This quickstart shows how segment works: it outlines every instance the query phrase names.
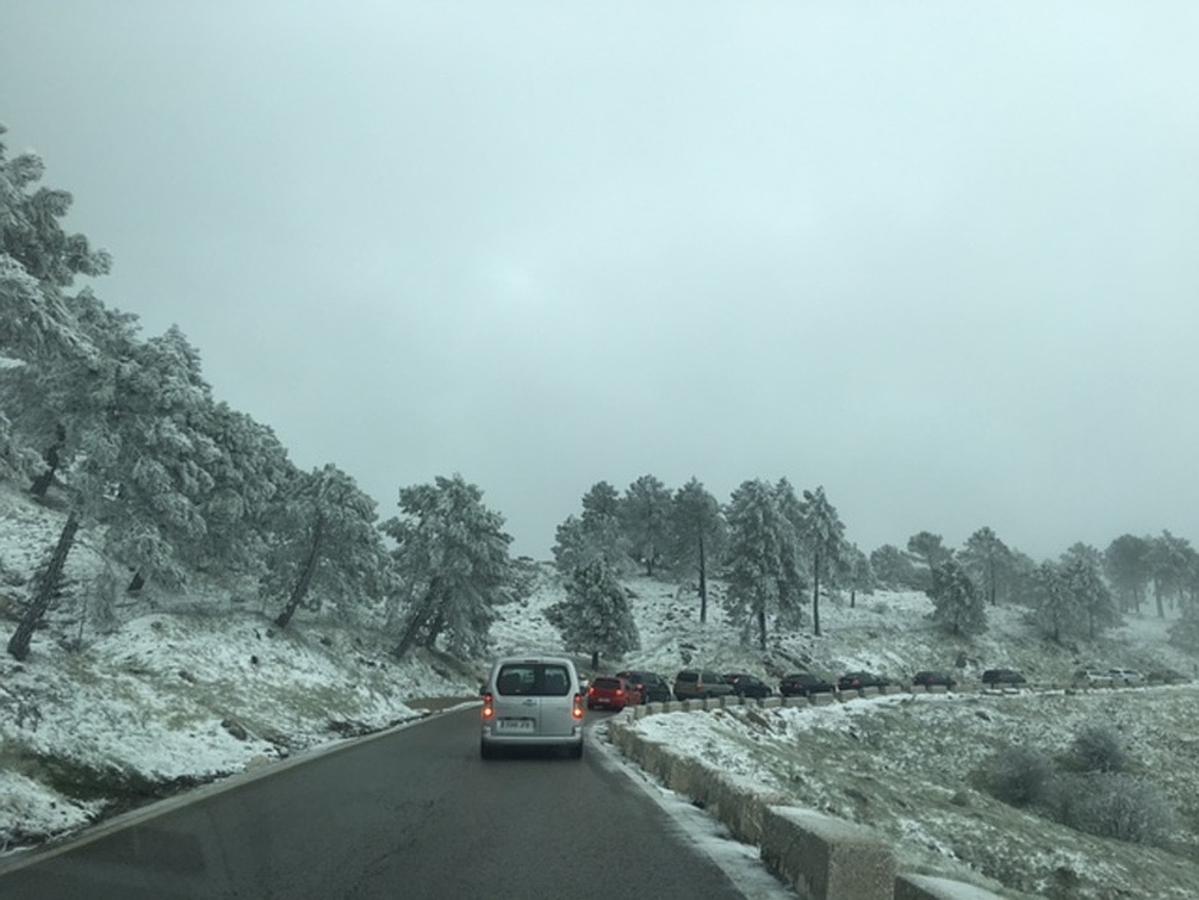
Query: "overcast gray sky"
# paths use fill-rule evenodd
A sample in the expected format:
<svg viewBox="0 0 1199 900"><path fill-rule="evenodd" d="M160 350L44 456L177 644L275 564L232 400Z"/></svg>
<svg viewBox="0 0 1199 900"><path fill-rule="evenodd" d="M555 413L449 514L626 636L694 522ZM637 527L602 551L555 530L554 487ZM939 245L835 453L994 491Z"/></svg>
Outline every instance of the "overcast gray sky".
<svg viewBox="0 0 1199 900"><path fill-rule="evenodd" d="M1038 557L1081 539L1102 545L1119 532L1170 529L1199 539L1199 416L1199 4L1188 2L567 3L5 2L0 10L0 114L11 150L37 149L49 166L46 182L75 192L71 223L115 255L114 272L96 286L108 302L139 314L149 333L177 322L200 349L217 396L273 425L301 466L336 461L393 514L397 487L460 470L507 518L517 552L547 555L555 528L594 480L623 486L647 471L676 486L694 473L723 501L743 478L788 476L799 488L823 484L855 540L868 549L929 528L956 544L983 523Z"/></svg>

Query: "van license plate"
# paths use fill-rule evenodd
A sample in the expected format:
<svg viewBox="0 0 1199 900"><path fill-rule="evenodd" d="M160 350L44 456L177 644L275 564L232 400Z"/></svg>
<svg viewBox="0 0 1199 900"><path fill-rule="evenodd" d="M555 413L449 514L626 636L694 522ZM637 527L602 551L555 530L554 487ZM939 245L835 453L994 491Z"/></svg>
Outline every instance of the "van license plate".
<svg viewBox="0 0 1199 900"><path fill-rule="evenodd" d="M534 724L531 719L501 719L499 723L502 731L534 731Z"/></svg>

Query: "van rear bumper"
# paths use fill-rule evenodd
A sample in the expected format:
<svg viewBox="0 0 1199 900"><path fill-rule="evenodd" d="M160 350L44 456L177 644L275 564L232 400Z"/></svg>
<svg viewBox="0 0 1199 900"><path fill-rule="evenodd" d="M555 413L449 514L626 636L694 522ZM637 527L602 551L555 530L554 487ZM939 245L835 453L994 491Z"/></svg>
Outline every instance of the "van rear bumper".
<svg viewBox="0 0 1199 900"><path fill-rule="evenodd" d="M481 735L482 743L489 746L577 746L583 743L583 726L574 726L576 733L569 735L515 734L494 734L489 726L484 726Z"/></svg>

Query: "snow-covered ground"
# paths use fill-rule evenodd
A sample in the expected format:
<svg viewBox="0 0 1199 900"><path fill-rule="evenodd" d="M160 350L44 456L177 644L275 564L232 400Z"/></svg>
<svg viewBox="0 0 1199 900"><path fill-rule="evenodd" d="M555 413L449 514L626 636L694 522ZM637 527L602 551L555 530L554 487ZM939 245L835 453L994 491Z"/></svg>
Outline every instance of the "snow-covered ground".
<svg viewBox="0 0 1199 900"><path fill-rule="evenodd" d="M1021 891L1086 900L1115 897L1188 898L1199 896L1199 703L1199 686L1186 685L1131 690L1011 695L897 695L828 706L771 710L737 709L652 716L634 724L646 737L792 798L794 803L874 827L890 838L905 868L968 878L976 872ZM1040 749L1051 756L1063 754L1082 725L1105 723L1120 735L1133 761L1132 772L1160 787L1178 811L1179 827L1168 849L1135 845L1079 833L1033 812L1014 809L978 789L978 770L990 755L1012 744Z"/></svg>
<svg viewBox="0 0 1199 900"><path fill-rule="evenodd" d="M477 689L469 668L420 652L398 665L377 633L319 622L298 622L282 631L265 614L219 585L199 583L178 597L148 590L140 608L121 611L128 619L103 632L84 616L82 649L72 649L71 640L80 634L79 598L102 561L88 546L73 551L67 573L76 595L49 616L50 627L37 632L29 656L22 664L0 652L0 849L35 842L94 820L98 815L240 770L257 757L273 758L328 741L381 728L419 715L405 702L417 697L470 695ZM8 572L28 577L53 541L62 517L8 490L0 490L0 561ZM2 618L6 639L13 623Z"/></svg>

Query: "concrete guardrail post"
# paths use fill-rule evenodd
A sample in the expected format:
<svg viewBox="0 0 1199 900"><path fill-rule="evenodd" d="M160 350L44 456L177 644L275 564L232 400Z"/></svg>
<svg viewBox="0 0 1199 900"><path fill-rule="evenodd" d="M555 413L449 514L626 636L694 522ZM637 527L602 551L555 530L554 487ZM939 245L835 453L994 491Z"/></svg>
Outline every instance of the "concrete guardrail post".
<svg viewBox="0 0 1199 900"><path fill-rule="evenodd" d="M771 806L763 824L761 854L764 860L794 886L799 894L817 900L892 900L896 879L896 860L890 848L872 831L862 826L803 809L784 806Z"/></svg>
<svg viewBox="0 0 1199 900"><path fill-rule="evenodd" d="M980 887L939 877L902 873L896 877L893 896L895 900L1003 900L1000 895Z"/></svg>
<svg viewBox="0 0 1199 900"><path fill-rule="evenodd" d="M760 701L761 708L768 709L778 708L782 706L782 698L778 696L766 697Z"/></svg>

